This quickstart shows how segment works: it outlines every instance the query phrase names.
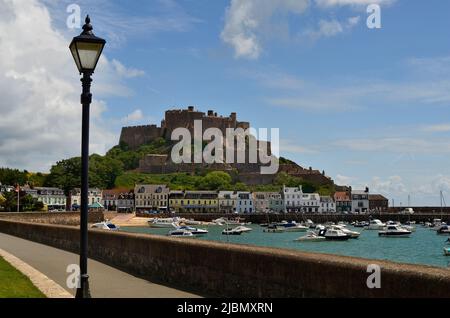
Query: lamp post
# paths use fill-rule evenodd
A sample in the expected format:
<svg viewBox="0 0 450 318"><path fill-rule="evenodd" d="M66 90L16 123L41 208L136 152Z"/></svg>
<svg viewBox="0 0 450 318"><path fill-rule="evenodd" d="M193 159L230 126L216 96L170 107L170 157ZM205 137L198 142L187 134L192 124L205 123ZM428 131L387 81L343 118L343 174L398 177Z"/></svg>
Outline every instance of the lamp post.
<svg viewBox="0 0 450 318"><path fill-rule="evenodd" d="M93 28L88 14L86 18L82 33L78 36L74 37L70 45L70 50L72 54L79 72L83 75L81 80L82 84L81 105L82 103L82 139L81 152L82 164L81 187L80 227L80 284L76 294L76 298L90 298L89 281L89 277L87 273L87 253L88 245L87 241L88 231L88 189L89 185L88 178L89 156L89 113L92 96L90 89L92 81L91 77L94 72L99 59L105 45L106 41L95 36L92 32Z"/></svg>

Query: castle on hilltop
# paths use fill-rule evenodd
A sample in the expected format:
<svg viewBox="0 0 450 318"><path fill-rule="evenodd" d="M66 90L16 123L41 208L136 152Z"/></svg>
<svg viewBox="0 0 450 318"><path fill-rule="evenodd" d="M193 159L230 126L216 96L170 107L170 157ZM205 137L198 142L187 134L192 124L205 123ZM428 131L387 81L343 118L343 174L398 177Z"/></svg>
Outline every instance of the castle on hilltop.
<svg viewBox="0 0 450 318"><path fill-rule="evenodd" d="M194 120L202 120L203 133L207 128L219 128L225 136L227 128L240 128L247 129L251 126L249 122L241 122L237 120L237 115L234 111L229 117L218 116L218 114L212 110L210 110L206 113L195 110L194 106L190 106L186 109L169 110L165 112L165 117L161 122L161 126L151 125L128 127L123 127L120 138L120 142L127 144L130 149L136 149L140 146L151 142L158 138L163 138L170 141L171 135L174 130L181 127L189 129L192 135L194 130Z"/></svg>
<svg viewBox="0 0 450 318"><path fill-rule="evenodd" d="M165 111L165 117L161 122L160 128L156 125L152 125L129 127L122 128L120 139L120 144L126 144L130 149L135 150L141 146L152 142L159 138L163 138L170 143L172 133L175 129L183 127L188 129L193 136L194 130L194 121L201 120L203 132L209 128L219 128L225 137L227 128L237 129L241 128L245 130L249 128L251 123L237 120L237 114L233 112L229 117L218 116L218 114L211 109L206 113L195 110L194 106L190 106L186 109L171 110ZM196 173L200 170L213 170L226 171L233 175L239 181L248 184L269 184L274 182L277 175L264 175L260 173L262 164L258 163L220 163L209 164L183 163L176 164L172 162L169 154L148 154L139 161L137 172L157 174L166 174L179 172ZM280 164L279 171L318 184L333 184L333 181L322 172L311 168L306 169L294 163ZM271 143L267 141L257 141L257 148L266 147L269 155L271 151ZM245 157L248 159L248 152Z"/></svg>

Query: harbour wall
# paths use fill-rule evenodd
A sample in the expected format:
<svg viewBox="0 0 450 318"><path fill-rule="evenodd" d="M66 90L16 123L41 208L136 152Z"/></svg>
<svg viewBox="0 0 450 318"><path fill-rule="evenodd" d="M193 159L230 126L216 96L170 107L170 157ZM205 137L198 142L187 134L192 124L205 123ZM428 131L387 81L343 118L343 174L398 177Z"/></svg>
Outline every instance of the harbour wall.
<svg viewBox="0 0 450 318"><path fill-rule="evenodd" d="M426 266L399 264L391 262L269 248L148 235L90 230L88 244L89 257L123 270L137 276L170 286L199 293L204 296L221 297L273 298L278 297L416 297L450 298L450 270ZM77 253L79 249L79 230L75 227L47 224L26 223L0 219L0 232L30 240ZM369 264L377 264L381 269L381 289L368 289L367 284L368 274L367 269Z"/></svg>
<svg viewBox="0 0 450 318"><path fill-rule="evenodd" d="M363 221L368 221L371 217L375 219L379 219L384 222L391 220L403 222L409 221L424 222L432 221L433 219L440 218L444 221L449 222L450 220L450 214L442 214L425 213L410 215L406 215L387 213L367 215L339 214L340 213L320 214L297 214L293 213L279 214L263 214L259 213L249 214L221 214L199 213L158 214L150 216L137 212L136 216L145 217L159 217L161 218L177 216L185 218L208 222L217 219L221 217L226 218L234 218L239 217L243 219L247 222L258 224L274 222L280 222L284 220L300 222L310 219L315 223L338 222L342 221L346 222Z"/></svg>
<svg viewBox="0 0 450 318"><path fill-rule="evenodd" d="M4 219L8 220L29 222L36 223L54 224L69 225L80 225L80 212L23 212L19 213L13 212L8 213L0 213L0 219ZM90 211L88 215L88 223L96 223L104 221L104 216L102 211Z"/></svg>

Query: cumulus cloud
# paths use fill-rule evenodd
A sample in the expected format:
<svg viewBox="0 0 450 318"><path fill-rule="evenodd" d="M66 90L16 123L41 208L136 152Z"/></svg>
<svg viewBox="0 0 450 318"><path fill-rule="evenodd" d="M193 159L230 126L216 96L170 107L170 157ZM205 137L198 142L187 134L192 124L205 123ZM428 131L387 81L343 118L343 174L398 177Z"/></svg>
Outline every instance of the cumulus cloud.
<svg viewBox="0 0 450 318"><path fill-rule="evenodd" d="M128 68L126 67L121 63L115 59L114 58L111 62L114 68L118 75L127 78L131 78L143 76L145 75L145 72L141 70L133 68Z"/></svg>
<svg viewBox="0 0 450 318"><path fill-rule="evenodd" d="M366 6L371 4L388 5L389 5L395 2L397 0L315 0L315 3L320 7L326 8L338 6Z"/></svg>
<svg viewBox="0 0 450 318"><path fill-rule="evenodd" d="M289 13L298 15L304 12L308 6L309 0L280 0L276 1L270 0L232 0L230 5L226 10L225 25L221 35L223 41L233 47L236 58L241 58L255 59L259 57L262 51L261 37L264 35L264 32L271 28L272 18L275 14L285 15Z"/></svg>
<svg viewBox="0 0 450 318"><path fill-rule="evenodd" d="M0 119L0 166L6 166L45 171L57 160L80 154L81 126L81 107L79 99L81 85L77 71L68 49L69 40L53 27L50 14L46 7L37 0L21 1L0 0L0 84L0 110L2 115ZM104 153L107 148L117 142L116 137L103 120L102 116L107 109L107 105L101 98L113 92L129 92L121 81L121 74L105 56L99 62L98 71L94 76L93 89L95 98L91 106L91 135L90 152Z"/></svg>

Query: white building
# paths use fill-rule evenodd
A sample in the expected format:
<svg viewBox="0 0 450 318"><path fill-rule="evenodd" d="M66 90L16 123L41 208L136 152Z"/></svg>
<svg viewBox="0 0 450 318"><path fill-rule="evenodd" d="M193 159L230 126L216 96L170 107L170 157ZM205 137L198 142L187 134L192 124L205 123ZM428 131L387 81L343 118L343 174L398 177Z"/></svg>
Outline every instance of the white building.
<svg viewBox="0 0 450 318"><path fill-rule="evenodd" d="M355 190L351 192L352 208L352 212L355 213L365 213L369 212L369 188L365 188L367 189L361 191L359 190Z"/></svg>
<svg viewBox="0 0 450 318"><path fill-rule="evenodd" d="M90 188L88 191L88 205L93 205L94 203L98 203L102 204L102 190L100 189L94 188ZM81 204L81 189L78 188L74 190L73 189L71 199L72 207L78 208Z"/></svg>
<svg viewBox="0 0 450 318"><path fill-rule="evenodd" d="M273 195L275 195L278 193L270 192L253 192L253 200L255 211L255 212L262 213L266 213L270 212L270 201Z"/></svg>
<svg viewBox="0 0 450 318"><path fill-rule="evenodd" d="M41 187L36 187L30 191L26 190L26 192L36 199L41 202L46 206L48 210L52 210L56 209L61 210L66 210L66 197L63 190L57 188Z"/></svg>
<svg viewBox="0 0 450 318"><path fill-rule="evenodd" d="M165 211L168 209L170 189L165 185L136 185L134 193L135 193L135 205L136 211L143 210Z"/></svg>
<svg viewBox="0 0 450 318"><path fill-rule="evenodd" d="M302 207L303 195L302 187L301 186L297 187L287 187L283 186L283 197L285 208L285 212L301 212Z"/></svg>
<svg viewBox="0 0 450 318"><path fill-rule="evenodd" d="M336 205L333 199L329 196L320 196L320 207L319 212L322 213L335 213L336 211Z"/></svg>
<svg viewBox="0 0 450 318"><path fill-rule="evenodd" d="M239 213L254 213L255 211L253 199L252 194L249 192L238 192L237 194L236 207L236 212Z"/></svg>
<svg viewBox="0 0 450 318"><path fill-rule="evenodd" d="M309 213L316 213L320 212L320 208L321 204L320 195L316 193L311 193L313 194L303 194L302 197L302 212Z"/></svg>
<svg viewBox="0 0 450 318"><path fill-rule="evenodd" d="M233 191L219 191L218 196L219 212L222 213L232 213L236 212L237 202L237 193Z"/></svg>

